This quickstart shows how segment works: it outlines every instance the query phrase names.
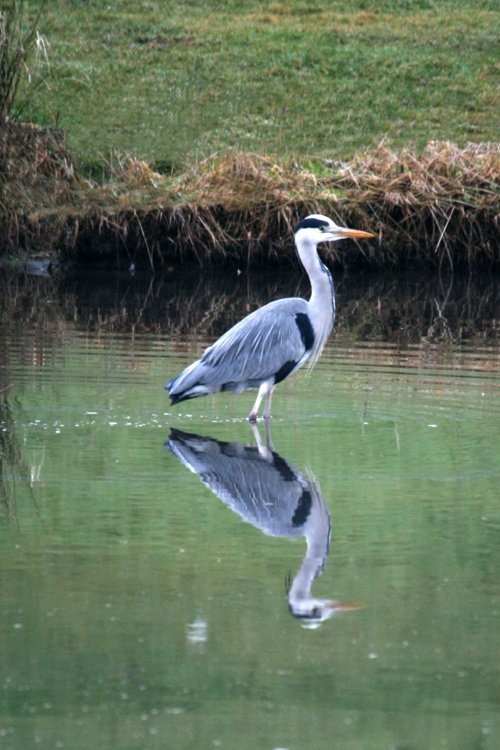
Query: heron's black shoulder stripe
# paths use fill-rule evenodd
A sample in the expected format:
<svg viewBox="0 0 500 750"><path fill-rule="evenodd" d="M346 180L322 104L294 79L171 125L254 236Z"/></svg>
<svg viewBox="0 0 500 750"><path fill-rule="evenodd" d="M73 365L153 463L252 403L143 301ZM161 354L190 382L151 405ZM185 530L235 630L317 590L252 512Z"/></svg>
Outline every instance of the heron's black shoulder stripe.
<svg viewBox="0 0 500 750"><path fill-rule="evenodd" d="M320 219L314 218L308 218L304 219L295 227L294 232L295 233L301 229L314 228L318 228L328 226L328 222Z"/></svg>
<svg viewBox="0 0 500 750"><path fill-rule="evenodd" d="M310 351L314 344L315 337L311 322L307 314L305 313L296 313L295 318L296 324L298 328L306 351Z"/></svg>
<svg viewBox="0 0 500 750"><path fill-rule="evenodd" d="M292 371L296 367L297 361L289 360L283 364L279 370L275 373L274 378L274 383L275 385L284 380Z"/></svg>

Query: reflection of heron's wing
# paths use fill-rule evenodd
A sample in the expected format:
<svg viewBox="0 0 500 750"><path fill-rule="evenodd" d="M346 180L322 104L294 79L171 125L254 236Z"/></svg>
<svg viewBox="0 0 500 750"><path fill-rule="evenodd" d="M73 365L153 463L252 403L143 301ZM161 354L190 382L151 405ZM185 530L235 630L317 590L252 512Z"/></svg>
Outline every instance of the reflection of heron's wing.
<svg viewBox="0 0 500 750"><path fill-rule="evenodd" d="M166 446L182 463L199 476L202 482L225 503L245 520L269 535L276 536L300 536L304 534L304 526L310 514L313 500L312 485L294 467L274 452L270 452L269 458L263 458L256 447L246 447L238 443L228 443L172 429Z"/></svg>

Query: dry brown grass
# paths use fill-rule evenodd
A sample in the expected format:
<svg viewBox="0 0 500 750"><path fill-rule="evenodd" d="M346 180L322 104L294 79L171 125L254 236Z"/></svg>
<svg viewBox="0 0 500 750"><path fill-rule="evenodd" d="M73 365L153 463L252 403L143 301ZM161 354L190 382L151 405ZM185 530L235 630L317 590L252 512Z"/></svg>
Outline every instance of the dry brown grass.
<svg viewBox="0 0 500 750"><path fill-rule="evenodd" d="M233 258L243 265L261 262L287 262L292 257L290 237L293 225L306 214L319 211L330 215L339 223L377 232L380 240L358 246L343 243L328 251L339 263L363 262L378 266L420 263L454 267L479 263L499 264L500 258L498 238L500 151L498 144L470 144L462 150L450 143L431 142L420 155L409 147L397 153L383 146L343 165L325 164L316 174L300 165L254 154L230 152L204 161L177 175L161 175L145 162L117 154L108 166L110 178L103 186L76 179L60 133L11 124L0 132L1 188L0 199L1 251L24 245L41 249L60 247L64 255L71 251L82 257L106 256L121 262L144 258L150 267L192 258L203 264Z"/></svg>
<svg viewBox="0 0 500 750"><path fill-rule="evenodd" d="M76 203L75 190L77 184L73 166L66 152L64 132L56 129L40 128L27 123L17 123L6 120L0 127L0 251L14 251L21 246L36 246L51 250L59 241L61 232L67 227L66 214Z"/></svg>
<svg viewBox="0 0 500 750"><path fill-rule="evenodd" d="M498 236L500 164L500 145L495 143L469 144L462 149L448 142L430 142L420 155L410 148L394 152L384 146L356 158L343 169L334 182L346 190L346 200L355 202L361 211L377 217L382 232L381 239L390 261L396 263L401 249L417 260L426 258L439 264L446 260L452 268L458 259L472 264L477 257L498 263Z"/></svg>

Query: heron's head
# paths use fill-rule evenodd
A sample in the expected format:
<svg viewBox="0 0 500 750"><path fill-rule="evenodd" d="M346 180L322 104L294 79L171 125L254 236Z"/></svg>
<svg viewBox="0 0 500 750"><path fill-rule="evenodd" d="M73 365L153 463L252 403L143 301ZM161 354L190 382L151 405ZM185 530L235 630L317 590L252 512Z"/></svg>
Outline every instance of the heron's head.
<svg viewBox="0 0 500 750"><path fill-rule="evenodd" d="M302 241L317 244L328 241L336 241L347 238L356 238L354 239L369 238L375 236L373 233L339 226L329 218L320 214L311 214L304 219L295 227L294 234L297 241Z"/></svg>

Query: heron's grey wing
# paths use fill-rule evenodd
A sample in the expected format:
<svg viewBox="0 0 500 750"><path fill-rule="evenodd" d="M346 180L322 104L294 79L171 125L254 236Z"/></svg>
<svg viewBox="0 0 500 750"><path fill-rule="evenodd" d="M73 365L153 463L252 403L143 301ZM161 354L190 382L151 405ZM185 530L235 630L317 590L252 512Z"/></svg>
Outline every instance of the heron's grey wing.
<svg viewBox="0 0 500 750"><path fill-rule="evenodd" d="M205 352L200 361L219 383L244 382L248 383L262 381L275 376L286 368L288 373L304 360L311 346L312 327L307 316L307 302L300 297L273 302L253 312L233 327Z"/></svg>

